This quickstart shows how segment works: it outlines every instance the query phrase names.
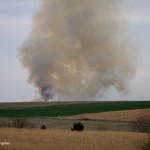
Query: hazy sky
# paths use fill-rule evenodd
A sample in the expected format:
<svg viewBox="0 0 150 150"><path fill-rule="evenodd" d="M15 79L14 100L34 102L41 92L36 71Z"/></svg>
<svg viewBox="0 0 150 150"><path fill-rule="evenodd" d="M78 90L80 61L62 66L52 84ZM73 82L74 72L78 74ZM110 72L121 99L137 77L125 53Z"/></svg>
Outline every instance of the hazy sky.
<svg viewBox="0 0 150 150"><path fill-rule="evenodd" d="M28 35L31 30L32 18L40 4L40 0L0 0L0 102L17 101L28 101L32 100L35 95L35 90L31 85L26 82L27 76L27 71L24 70L21 65L18 58L18 52L19 48ZM134 93L138 99L150 99L150 91L149 93L150 85L150 26L150 0L126 0L126 4L123 5L122 11L125 17L128 21L128 28L132 34L134 40L137 44L140 50L139 55L139 63L137 67L137 73L135 76L135 81L133 81L133 86Z"/></svg>

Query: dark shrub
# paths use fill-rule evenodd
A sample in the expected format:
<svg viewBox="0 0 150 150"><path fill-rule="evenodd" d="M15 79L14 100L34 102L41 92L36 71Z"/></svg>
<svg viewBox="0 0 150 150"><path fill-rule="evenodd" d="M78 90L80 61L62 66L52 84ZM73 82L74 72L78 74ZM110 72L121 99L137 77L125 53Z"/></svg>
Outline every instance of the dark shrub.
<svg viewBox="0 0 150 150"><path fill-rule="evenodd" d="M43 126L42 124L41 129L47 129L47 128L44 124Z"/></svg>
<svg viewBox="0 0 150 150"><path fill-rule="evenodd" d="M137 146L137 150L150 150L150 137L148 137L146 141L142 139L138 141Z"/></svg>
<svg viewBox="0 0 150 150"><path fill-rule="evenodd" d="M77 131L83 131L84 129L84 128L83 124L79 122L77 124L76 121L73 125L73 128L71 128L72 131L76 130Z"/></svg>

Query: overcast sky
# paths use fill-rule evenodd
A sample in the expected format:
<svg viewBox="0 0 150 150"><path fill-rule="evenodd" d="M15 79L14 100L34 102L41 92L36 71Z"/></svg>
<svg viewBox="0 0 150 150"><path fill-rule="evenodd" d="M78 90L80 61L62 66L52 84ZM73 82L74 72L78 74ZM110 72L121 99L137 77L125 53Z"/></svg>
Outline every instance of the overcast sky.
<svg viewBox="0 0 150 150"><path fill-rule="evenodd" d="M31 85L27 83L27 71L24 70L21 65L18 58L18 53L19 47L27 37L31 29L32 19L37 9L40 5L40 0L0 0L0 102L17 101L30 101L34 98L35 94L35 90ZM128 21L128 28L130 31L140 50L139 63L140 64L137 68L137 74L135 77L136 79L133 84L141 87L137 91L137 96L139 93L139 99L150 99L150 92L148 92L150 87L150 8L150 0L127 0L123 6L122 11L125 17Z"/></svg>

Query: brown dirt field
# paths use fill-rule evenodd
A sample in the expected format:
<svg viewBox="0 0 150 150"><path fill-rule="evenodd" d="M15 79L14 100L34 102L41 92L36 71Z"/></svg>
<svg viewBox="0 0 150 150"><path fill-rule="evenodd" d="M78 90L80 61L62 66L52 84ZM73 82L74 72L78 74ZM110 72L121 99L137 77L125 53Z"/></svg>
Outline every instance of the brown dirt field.
<svg viewBox="0 0 150 150"><path fill-rule="evenodd" d="M136 150L136 145L138 140L141 139L145 139L146 135L142 133L122 132L99 132L91 131L75 132L64 130L52 130L30 129L25 129L1 128L0 131L0 143L2 142L10 142L10 145L2 145L0 144L0 150Z"/></svg>
<svg viewBox="0 0 150 150"><path fill-rule="evenodd" d="M146 115L147 117L147 115L150 116L150 109L136 109L138 110L133 110L121 111L105 112L100 113L86 114L77 115L73 116L66 117L64 118L76 119L87 120L85 119L89 120L87 119L92 120L99 120L114 121L134 121L138 118Z"/></svg>
<svg viewBox="0 0 150 150"><path fill-rule="evenodd" d="M0 103L0 109L4 108L8 108L23 107L36 107L47 106L58 105L73 104L88 103L94 103L94 100L93 102L87 101L68 101L64 102L66 101L62 102L54 102L56 101L46 102L35 101L31 102L12 102L8 103L10 102L6 103Z"/></svg>

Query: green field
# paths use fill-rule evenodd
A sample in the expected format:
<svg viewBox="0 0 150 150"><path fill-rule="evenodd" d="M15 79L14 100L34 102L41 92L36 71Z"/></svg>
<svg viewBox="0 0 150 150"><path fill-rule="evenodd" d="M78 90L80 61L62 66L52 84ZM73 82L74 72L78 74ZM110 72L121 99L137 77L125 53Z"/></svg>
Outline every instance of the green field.
<svg viewBox="0 0 150 150"><path fill-rule="evenodd" d="M84 103L68 104L62 102L61 104L44 106L33 106L33 102L32 104L31 107L20 107L16 105L16 108L15 105L12 109L12 107L6 107L7 105L6 103L4 108L1 102L0 106L0 117L50 117L67 116L80 114L89 113L93 113L104 112L113 111L126 110L139 109L150 108L150 101L127 101L125 102L98 102ZM48 104L50 104L49 102Z"/></svg>

